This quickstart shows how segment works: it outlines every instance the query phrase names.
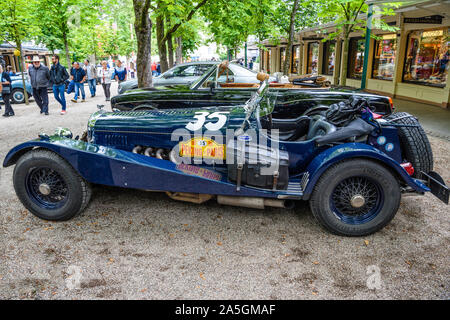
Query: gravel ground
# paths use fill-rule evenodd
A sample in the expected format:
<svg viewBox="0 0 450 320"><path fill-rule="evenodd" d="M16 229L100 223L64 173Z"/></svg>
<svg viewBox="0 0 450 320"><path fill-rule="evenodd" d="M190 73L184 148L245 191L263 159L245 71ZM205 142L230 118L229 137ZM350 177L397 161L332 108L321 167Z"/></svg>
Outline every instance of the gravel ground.
<svg viewBox="0 0 450 320"><path fill-rule="evenodd" d="M111 188L96 187L90 205L82 215L70 221L59 223L40 220L25 210L15 195L12 183L13 167L0 170L0 299L299 299L450 299L449 249L450 243L449 207L441 203L430 194L403 198L399 212L391 223L379 233L363 238L345 238L332 235L323 230L313 219L307 203L302 203L294 210L270 209L264 211L221 206L213 202L197 205L173 201L164 194ZM67 116L59 116L57 105L51 96L50 116L40 115L36 104L14 106L17 117L0 120L0 157L2 161L9 149L21 142L36 137L39 132L52 133L56 126L70 127L77 134L85 129L89 114L95 110L97 103L103 103L103 95L99 86L99 96L77 104L69 103ZM443 175L446 182L450 185L450 141L430 137L435 157L435 169Z"/></svg>

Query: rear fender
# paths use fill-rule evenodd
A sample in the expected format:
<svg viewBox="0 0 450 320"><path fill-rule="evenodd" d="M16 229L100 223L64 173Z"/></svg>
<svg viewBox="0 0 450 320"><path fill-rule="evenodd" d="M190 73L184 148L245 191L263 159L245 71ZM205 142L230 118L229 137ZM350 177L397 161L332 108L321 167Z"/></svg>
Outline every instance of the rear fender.
<svg viewBox="0 0 450 320"><path fill-rule="evenodd" d="M413 178L407 173L405 169L401 167L399 163L379 150L369 145L358 143L348 143L336 146L328 149L317 155L308 166L306 172L308 179L304 179L304 192L303 199L308 200L312 193L314 186L322 174L333 165L341 161L349 159L360 158L371 159L381 164L390 169L398 175L396 176L417 192L421 193L431 191L428 187L419 180Z"/></svg>

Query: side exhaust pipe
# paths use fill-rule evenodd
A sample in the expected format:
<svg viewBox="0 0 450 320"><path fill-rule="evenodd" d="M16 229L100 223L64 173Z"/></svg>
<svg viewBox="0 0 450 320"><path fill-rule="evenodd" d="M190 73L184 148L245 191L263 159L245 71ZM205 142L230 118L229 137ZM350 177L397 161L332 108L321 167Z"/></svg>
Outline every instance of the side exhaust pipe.
<svg viewBox="0 0 450 320"><path fill-rule="evenodd" d="M246 207L250 208L263 209L267 207L287 208L289 209L294 207L294 202L287 200L281 200L268 198L248 197L243 197L227 196L217 195L217 201L219 204L235 206Z"/></svg>
<svg viewBox="0 0 450 320"><path fill-rule="evenodd" d="M141 153L141 152L143 148L144 147L137 145L139 146L134 147L132 151L133 153L137 154Z"/></svg>

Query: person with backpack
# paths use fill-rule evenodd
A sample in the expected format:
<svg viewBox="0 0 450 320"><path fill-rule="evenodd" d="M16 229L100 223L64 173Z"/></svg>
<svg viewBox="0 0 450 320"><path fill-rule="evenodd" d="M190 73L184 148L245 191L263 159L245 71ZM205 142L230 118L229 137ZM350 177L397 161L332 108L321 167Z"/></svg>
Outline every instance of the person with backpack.
<svg viewBox="0 0 450 320"><path fill-rule="evenodd" d="M114 69L114 76L116 80L119 84L127 80L127 69L124 67L122 67L122 63L119 59L117 62L117 66Z"/></svg>
<svg viewBox="0 0 450 320"><path fill-rule="evenodd" d="M52 57L52 61L53 65L51 66L50 73L50 80L52 84L52 89L55 99L62 105L61 115L67 114L66 113L65 86L65 81L70 77L65 67L59 63L59 56L55 54Z"/></svg>

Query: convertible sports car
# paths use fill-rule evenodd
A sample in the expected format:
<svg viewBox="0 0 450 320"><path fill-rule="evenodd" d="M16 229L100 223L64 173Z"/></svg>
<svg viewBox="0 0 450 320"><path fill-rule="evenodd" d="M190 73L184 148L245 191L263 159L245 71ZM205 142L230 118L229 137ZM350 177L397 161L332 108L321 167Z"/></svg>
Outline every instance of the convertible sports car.
<svg viewBox="0 0 450 320"><path fill-rule="evenodd" d="M407 113L401 113L378 119L370 110L367 101L358 97L331 106L323 115L303 116L297 119L277 120L272 117L273 103L267 94L269 89L268 76L259 73L260 86L245 105L230 107L197 108L116 112L107 112L101 109L89 118L87 135L74 137L70 130L59 128L52 137L41 133L39 138L16 146L5 156L4 167L15 165L13 180L16 193L25 207L38 217L48 220L67 220L77 215L87 207L91 194L91 183L161 192L176 200L201 203L215 198L220 204L257 208L273 207L293 208L298 200L309 200L312 213L325 228L334 233L347 236L360 236L370 234L384 227L396 215L402 194L422 194L429 191L448 204L450 191L440 176L432 170L433 163L411 162L418 153L413 150L420 145L422 153L431 153L426 135L417 120ZM405 138L404 131L409 130L410 135Z"/></svg>
<svg viewBox="0 0 450 320"><path fill-rule="evenodd" d="M192 108L198 108L218 106L234 106L244 104L258 88L259 83L236 82L232 75L227 61L213 64L207 72L191 85L177 85L157 86L150 88L131 90L111 98L111 106L113 111L129 111L159 109ZM393 105L392 98L360 92L333 89L326 87L313 87L309 84L301 85L274 83L270 83L271 90L269 96L275 99L275 109L272 117L279 119L287 119L305 115L305 111L312 112L321 111L338 102L347 100L352 96L357 96L368 99L370 107L377 113L383 115L388 115L392 113Z"/></svg>

